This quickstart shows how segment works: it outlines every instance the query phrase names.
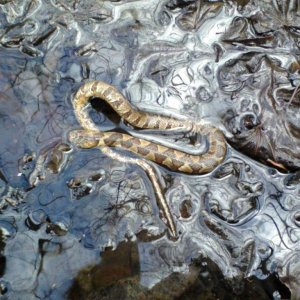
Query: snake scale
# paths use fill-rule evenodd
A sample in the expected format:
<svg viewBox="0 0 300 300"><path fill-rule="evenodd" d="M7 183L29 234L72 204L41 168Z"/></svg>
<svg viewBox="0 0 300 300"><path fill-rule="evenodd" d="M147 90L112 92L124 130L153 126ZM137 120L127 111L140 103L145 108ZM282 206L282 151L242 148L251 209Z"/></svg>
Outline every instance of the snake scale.
<svg viewBox="0 0 300 300"><path fill-rule="evenodd" d="M138 164L144 168L148 174L160 199L160 204L164 212L164 215L170 228L172 235L176 235L176 229L170 211L161 191L156 181L153 177L155 175L144 162L140 159L125 158L110 151L108 147L117 147L125 149L137 154L141 157L150 160L166 167L171 170L191 174L201 174L210 172L224 160L227 150L225 139L222 131L208 124L197 123L187 120L182 120L171 117L140 111L133 107L130 103L116 88L111 85L101 81L92 81L86 83L80 87L75 96L73 102L74 111L77 119L84 130L74 130L69 133L69 140L81 148L89 148L100 147L107 154L113 158ZM144 129L179 130L194 133L199 133L207 138L208 144L208 148L206 152L200 155L194 155L143 139L131 136L132 135L116 132L102 132L91 119L86 109L92 97L99 98L107 102L119 115L122 119L134 127Z"/></svg>

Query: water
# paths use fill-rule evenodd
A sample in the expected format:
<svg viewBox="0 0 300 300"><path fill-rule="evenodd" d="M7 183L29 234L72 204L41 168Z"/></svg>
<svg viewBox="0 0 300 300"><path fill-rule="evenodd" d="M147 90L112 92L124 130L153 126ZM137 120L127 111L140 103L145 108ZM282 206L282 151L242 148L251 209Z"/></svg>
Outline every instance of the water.
<svg viewBox="0 0 300 300"><path fill-rule="evenodd" d="M231 1L145 1L64 1L48 0L0 1L0 178L1 278L0 287L3 297L10 299L113 299L120 295L129 299L174 299L179 297L191 299L206 295L216 298L282 299L299 297L299 240L300 236L299 143L299 56L300 34L299 27L300 9L298 1L265 0ZM73 113L72 101L74 94L85 81L95 79L113 84L136 106L142 110L206 121L221 129L228 141L228 154L223 164L210 174L193 176L172 172L153 164L180 235L177 242L168 238L151 183L143 169L107 158L99 149L79 150L67 140L69 130L81 128ZM92 117L103 129L125 128L109 111L93 104ZM162 135L161 139L174 143L174 136ZM182 138L177 147L184 148L188 138Z"/></svg>

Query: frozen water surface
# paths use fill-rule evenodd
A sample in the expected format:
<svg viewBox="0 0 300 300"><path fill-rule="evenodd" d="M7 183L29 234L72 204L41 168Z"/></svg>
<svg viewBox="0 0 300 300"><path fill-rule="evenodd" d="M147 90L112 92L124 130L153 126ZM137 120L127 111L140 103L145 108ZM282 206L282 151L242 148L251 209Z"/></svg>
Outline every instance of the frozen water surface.
<svg viewBox="0 0 300 300"><path fill-rule="evenodd" d="M238 1L182 0L99 1L61 0L0 0L0 226L1 230L0 289L3 299L161 299L226 299L275 299L300 298L300 191L299 187L300 147L300 51L300 2L293 0L242 0ZM77 89L88 80L101 80L116 86L138 109L211 123L222 130L228 143L228 153L225 161L210 174L192 176L173 172L151 163L156 172L180 235L176 241L169 238L157 204L151 181L140 167L113 160L97 149L79 150L67 140L67 133L80 127L73 113L72 100ZM96 104L90 115L102 129L126 128L110 111ZM153 137L174 144L175 136L165 134ZM189 139L182 137L176 147L190 149ZM120 150L120 154L126 156L127 152ZM204 147L201 138L199 148Z"/></svg>

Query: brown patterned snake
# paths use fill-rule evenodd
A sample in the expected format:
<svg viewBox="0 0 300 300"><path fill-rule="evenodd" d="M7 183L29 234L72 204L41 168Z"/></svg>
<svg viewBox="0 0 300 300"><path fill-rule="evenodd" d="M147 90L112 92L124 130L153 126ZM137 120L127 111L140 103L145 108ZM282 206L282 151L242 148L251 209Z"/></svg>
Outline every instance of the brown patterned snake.
<svg viewBox="0 0 300 300"><path fill-rule="evenodd" d="M225 139L222 132L218 129L207 124L201 124L175 118L138 111L129 102L119 91L112 86L102 81L93 81L85 84L79 89L74 98L73 105L76 117L84 130L75 130L70 132L69 137L70 141L74 143L81 148L91 148L98 147L109 156L120 161L137 164L143 168L147 173L152 183L158 197L159 205L163 212L165 220L172 236L176 237L176 228L170 210L162 192L154 171L150 165L143 159L126 157L112 151L109 147L119 147L135 153L142 157L160 164L172 170L190 174L201 174L210 172L224 160L227 149ZM179 130L187 132L198 133L206 137L209 145L207 151L200 155L194 155L126 134L115 132L102 132L90 118L86 109L91 97L97 97L107 102L120 116L125 121L137 128L148 129Z"/></svg>

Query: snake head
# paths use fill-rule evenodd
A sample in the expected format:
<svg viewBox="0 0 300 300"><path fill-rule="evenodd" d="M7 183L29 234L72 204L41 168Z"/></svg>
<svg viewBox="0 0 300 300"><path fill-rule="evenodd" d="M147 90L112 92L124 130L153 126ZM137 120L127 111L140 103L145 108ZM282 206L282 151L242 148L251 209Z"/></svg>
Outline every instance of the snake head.
<svg viewBox="0 0 300 300"><path fill-rule="evenodd" d="M68 137L69 141L77 146L77 147L87 149L94 148L98 146L100 137L99 134L99 132L90 131L86 130L74 130L70 132L69 131Z"/></svg>

